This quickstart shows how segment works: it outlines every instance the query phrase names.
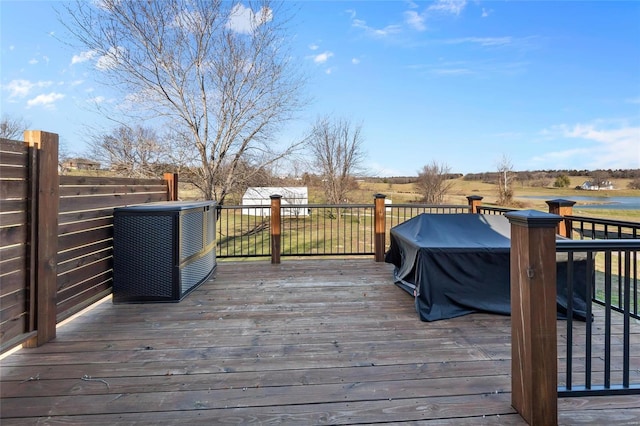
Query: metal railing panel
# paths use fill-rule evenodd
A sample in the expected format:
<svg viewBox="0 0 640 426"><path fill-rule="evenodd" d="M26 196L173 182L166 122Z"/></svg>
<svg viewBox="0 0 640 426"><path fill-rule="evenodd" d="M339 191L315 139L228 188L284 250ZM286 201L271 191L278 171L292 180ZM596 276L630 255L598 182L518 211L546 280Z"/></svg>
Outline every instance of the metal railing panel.
<svg viewBox="0 0 640 426"><path fill-rule="evenodd" d="M350 205L300 205L300 211L288 212L283 207L281 214L281 256L349 256L374 255L374 205Z"/></svg>
<svg viewBox="0 0 640 426"><path fill-rule="evenodd" d="M574 306L569 302L567 311L565 353L565 372L558 390L559 397L586 395L640 394L640 372L632 369L632 356L639 353L639 348L632 348L631 332L633 327L640 327L638 280L638 261L637 254L640 249L640 239L619 239L617 240L565 240L557 241L557 253L567 253L568 259L567 278L569 292L574 291L572 283L582 281L576 276L575 259L576 254L587 260L585 289L587 304L587 321L583 323L572 319ZM592 306L600 306L595 311ZM573 299L570 295L568 301Z"/></svg>
<svg viewBox="0 0 640 426"><path fill-rule="evenodd" d="M217 231L216 235L217 251L217 258L240 257L265 257L271 255L269 227L270 215L270 206L258 205L248 206L218 206Z"/></svg>

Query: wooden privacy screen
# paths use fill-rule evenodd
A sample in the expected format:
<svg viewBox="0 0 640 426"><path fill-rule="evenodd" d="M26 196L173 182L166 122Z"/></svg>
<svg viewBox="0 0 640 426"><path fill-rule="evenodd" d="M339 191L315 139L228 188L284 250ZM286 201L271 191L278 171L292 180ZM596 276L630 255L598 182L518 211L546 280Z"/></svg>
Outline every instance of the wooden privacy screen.
<svg viewBox="0 0 640 426"><path fill-rule="evenodd" d="M112 274L112 259L113 211L115 207L161 201L167 201L167 183L161 180L75 176L60 176L58 242L57 321L59 322L111 292Z"/></svg>
<svg viewBox="0 0 640 426"><path fill-rule="evenodd" d="M24 142L0 140L0 353L23 342L28 346L40 345L55 337L55 325L111 292L112 281L113 219L113 208L129 205L177 199L177 175L169 173L162 179L140 179L84 176L58 176L58 138L55 134L37 131L26 131Z"/></svg>
<svg viewBox="0 0 640 426"><path fill-rule="evenodd" d="M30 236L29 194L34 192L31 186L30 172L36 167L37 150L30 148L22 142L9 141L3 138L0 142L0 338L0 348L8 348L35 334L35 316L30 314L35 308L35 292L30 291L29 283L34 281L28 276L35 269L28 264L34 258L29 251L31 247Z"/></svg>

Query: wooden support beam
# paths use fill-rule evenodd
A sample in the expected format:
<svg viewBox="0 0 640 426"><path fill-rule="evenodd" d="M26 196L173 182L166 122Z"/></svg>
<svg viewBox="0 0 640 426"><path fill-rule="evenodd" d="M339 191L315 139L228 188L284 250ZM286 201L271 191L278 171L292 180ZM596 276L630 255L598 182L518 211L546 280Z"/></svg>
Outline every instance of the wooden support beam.
<svg viewBox="0 0 640 426"><path fill-rule="evenodd" d="M179 197L178 192L178 173L164 173L162 178L166 181L167 187L167 201L178 201Z"/></svg>
<svg viewBox="0 0 640 426"><path fill-rule="evenodd" d="M386 227L386 215L385 200L386 196L383 194L374 194L374 231L375 235L374 242L374 257L376 262L384 262L385 254L385 247L386 243L385 239Z"/></svg>
<svg viewBox="0 0 640 426"><path fill-rule="evenodd" d="M271 202L271 216L270 229L271 251L271 264L280 264L281 244L281 201L282 195L275 194L270 196Z"/></svg>
<svg viewBox="0 0 640 426"><path fill-rule="evenodd" d="M33 241L36 246L33 251L35 258L34 265L35 269L36 315L35 322L37 333L36 337L29 340L24 345L28 347L39 346L56 337L57 309L57 258L58 236L59 188L58 159L59 139L57 134L34 130L28 130L24 132L25 143L29 146L38 150L38 172L34 175L37 194L33 194L37 199L34 204L38 208L34 212L35 235Z"/></svg>
<svg viewBox="0 0 640 426"><path fill-rule="evenodd" d="M512 405L530 425L557 425L557 319L556 296L556 226L562 217L532 210L506 213L511 225L510 271L511 291L512 368Z"/></svg>

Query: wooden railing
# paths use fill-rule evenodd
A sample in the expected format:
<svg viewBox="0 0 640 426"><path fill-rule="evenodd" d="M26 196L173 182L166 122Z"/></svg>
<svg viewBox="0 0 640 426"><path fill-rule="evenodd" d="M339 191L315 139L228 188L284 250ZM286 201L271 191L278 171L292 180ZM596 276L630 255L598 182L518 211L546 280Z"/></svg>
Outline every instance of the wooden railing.
<svg viewBox="0 0 640 426"><path fill-rule="evenodd" d="M58 136L52 133L37 131L26 131L24 142L0 140L0 353L22 343L26 346L40 345L55 338L57 323L110 293L112 268L112 214L115 207L177 198L177 175L167 173L163 179L136 179L58 176Z"/></svg>

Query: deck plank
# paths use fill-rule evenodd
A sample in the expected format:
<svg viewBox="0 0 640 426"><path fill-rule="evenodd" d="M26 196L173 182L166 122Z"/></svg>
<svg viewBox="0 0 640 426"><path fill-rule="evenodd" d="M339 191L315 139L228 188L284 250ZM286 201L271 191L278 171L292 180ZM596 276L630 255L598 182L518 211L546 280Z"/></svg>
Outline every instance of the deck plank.
<svg viewBox="0 0 640 426"><path fill-rule="evenodd" d="M392 283L391 266L366 260L296 260L274 265L264 262L221 262L214 277L179 303L114 305L109 301L99 304L92 311L59 328L56 340L39 348L24 349L2 360L0 417L3 425L45 422L53 424L210 424L214 423L301 424L525 424L510 404L510 317L480 313L431 323L420 322L411 297ZM637 424L640 420L640 398L634 397L566 398L559 400L559 424ZM565 340L564 322L559 321L559 343ZM581 336L582 324L575 323L574 338ZM631 342L640 341L636 326ZM632 368L640 363L634 356Z"/></svg>

